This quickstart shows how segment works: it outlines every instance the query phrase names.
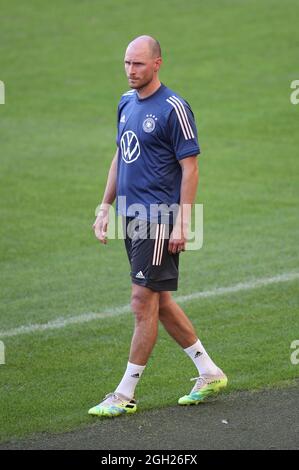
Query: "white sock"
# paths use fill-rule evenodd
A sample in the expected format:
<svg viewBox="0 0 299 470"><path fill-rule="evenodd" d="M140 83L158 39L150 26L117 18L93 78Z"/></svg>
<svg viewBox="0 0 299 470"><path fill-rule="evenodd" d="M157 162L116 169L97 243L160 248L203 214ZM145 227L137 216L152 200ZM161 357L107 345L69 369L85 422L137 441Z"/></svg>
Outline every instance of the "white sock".
<svg viewBox="0 0 299 470"><path fill-rule="evenodd" d="M199 338L196 343L189 347L183 350L187 353L192 360L197 368L200 375L205 374L211 375L215 375L219 373L219 369L212 360L209 356L202 344Z"/></svg>
<svg viewBox="0 0 299 470"><path fill-rule="evenodd" d="M126 371L121 381L115 391L115 393L119 393L130 399L134 398L135 387L136 387L141 376L146 366L142 366L138 365L128 362Z"/></svg>

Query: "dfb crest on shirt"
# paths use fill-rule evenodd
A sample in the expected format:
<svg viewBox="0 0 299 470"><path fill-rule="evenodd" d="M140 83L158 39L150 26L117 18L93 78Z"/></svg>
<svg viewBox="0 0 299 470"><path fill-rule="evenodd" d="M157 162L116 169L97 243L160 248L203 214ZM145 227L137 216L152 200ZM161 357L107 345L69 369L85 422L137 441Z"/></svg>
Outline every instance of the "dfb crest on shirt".
<svg viewBox="0 0 299 470"><path fill-rule="evenodd" d="M131 163L135 161L139 157L140 153L140 147L138 139L136 135L133 131L129 130L122 135L120 143L122 158L125 162L126 163Z"/></svg>
<svg viewBox="0 0 299 470"><path fill-rule="evenodd" d="M147 133L152 133L155 128L155 121L157 121L157 120L156 116L151 114L149 116L147 113L146 118L143 123L143 130Z"/></svg>

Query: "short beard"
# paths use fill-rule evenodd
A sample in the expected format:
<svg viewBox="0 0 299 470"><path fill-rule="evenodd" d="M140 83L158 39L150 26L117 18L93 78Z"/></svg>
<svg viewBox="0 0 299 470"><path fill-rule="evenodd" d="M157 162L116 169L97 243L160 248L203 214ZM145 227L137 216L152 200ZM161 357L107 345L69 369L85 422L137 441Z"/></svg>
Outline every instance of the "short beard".
<svg viewBox="0 0 299 470"><path fill-rule="evenodd" d="M151 83L152 79L151 77L151 79L141 85L134 85L136 86L129 85L131 89L136 89L137 91L141 91Z"/></svg>

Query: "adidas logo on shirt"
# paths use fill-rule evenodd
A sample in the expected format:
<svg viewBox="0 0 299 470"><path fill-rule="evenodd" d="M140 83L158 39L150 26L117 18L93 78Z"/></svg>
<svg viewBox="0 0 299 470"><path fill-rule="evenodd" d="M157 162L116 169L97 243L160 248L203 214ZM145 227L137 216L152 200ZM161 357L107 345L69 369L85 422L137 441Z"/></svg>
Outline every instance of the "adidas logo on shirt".
<svg viewBox="0 0 299 470"><path fill-rule="evenodd" d="M126 121L125 115L126 114L122 115L120 121L121 123L125 123Z"/></svg>
<svg viewBox="0 0 299 470"><path fill-rule="evenodd" d="M145 279L145 277L142 272L143 271L139 271L136 275L135 277L141 279Z"/></svg>

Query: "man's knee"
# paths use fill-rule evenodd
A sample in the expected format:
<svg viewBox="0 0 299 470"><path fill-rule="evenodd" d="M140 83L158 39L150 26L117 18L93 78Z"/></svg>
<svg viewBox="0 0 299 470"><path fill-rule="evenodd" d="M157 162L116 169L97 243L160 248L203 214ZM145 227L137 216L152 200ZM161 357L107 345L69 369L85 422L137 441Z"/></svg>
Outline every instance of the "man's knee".
<svg viewBox="0 0 299 470"><path fill-rule="evenodd" d="M162 316L168 312L172 302L172 297L169 291L166 292L162 292L160 293L159 304L159 316Z"/></svg>
<svg viewBox="0 0 299 470"><path fill-rule="evenodd" d="M133 293L131 299L131 307L132 311L136 314L141 314L144 310L146 307L146 300L144 296L142 294L138 293Z"/></svg>
<svg viewBox="0 0 299 470"><path fill-rule="evenodd" d="M151 289L141 287L136 289L136 287L132 290L131 305L132 310L135 314L136 320L142 320L149 317L154 311L158 311L159 294L150 290Z"/></svg>
<svg viewBox="0 0 299 470"><path fill-rule="evenodd" d="M131 300L131 308L134 314L135 314L136 320L142 320L146 318L152 317L153 314L158 315L159 305L159 293L145 287L133 285Z"/></svg>

